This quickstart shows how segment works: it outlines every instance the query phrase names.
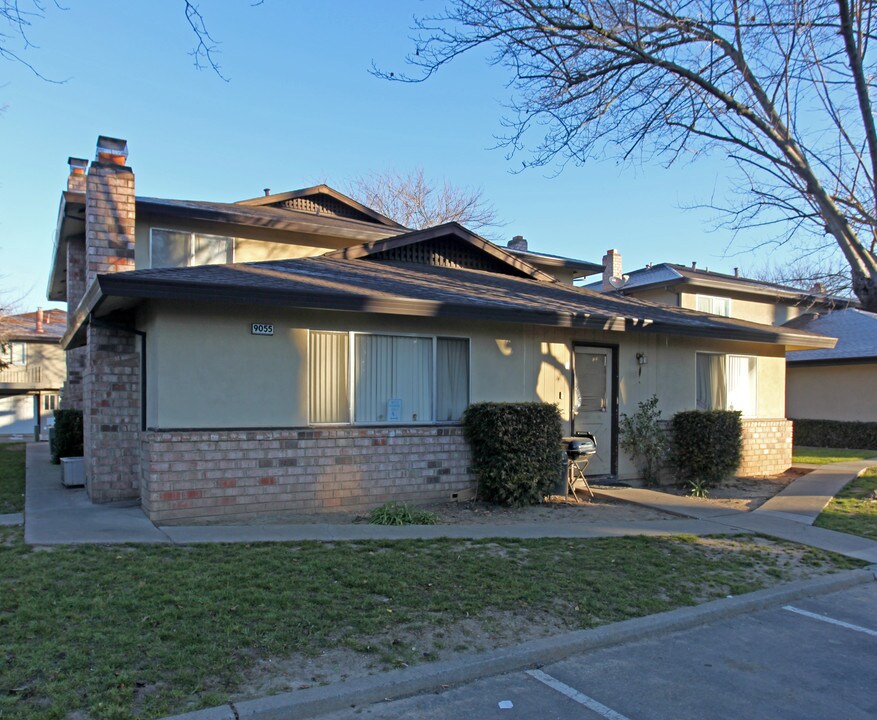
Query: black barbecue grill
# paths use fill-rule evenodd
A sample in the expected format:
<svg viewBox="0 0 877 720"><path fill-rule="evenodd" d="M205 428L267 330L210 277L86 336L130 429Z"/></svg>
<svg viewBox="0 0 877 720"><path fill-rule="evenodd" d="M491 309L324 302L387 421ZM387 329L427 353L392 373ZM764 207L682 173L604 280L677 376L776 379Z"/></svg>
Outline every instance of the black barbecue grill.
<svg viewBox="0 0 877 720"><path fill-rule="evenodd" d="M567 493L572 495L578 501L577 489L585 489L592 498L593 493L589 485L584 472L588 465L592 456L596 454L597 450L596 438L590 433L586 433L567 442L565 451L568 459L567 476Z"/></svg>

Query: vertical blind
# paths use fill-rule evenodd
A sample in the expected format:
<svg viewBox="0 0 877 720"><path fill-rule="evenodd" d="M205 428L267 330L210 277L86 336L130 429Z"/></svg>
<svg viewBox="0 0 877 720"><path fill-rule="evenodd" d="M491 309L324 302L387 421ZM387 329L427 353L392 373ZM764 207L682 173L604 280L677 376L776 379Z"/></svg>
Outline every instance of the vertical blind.
<svg viewBox="0 0 877 720"><path fill-rule="evenodd" d="M313 423L349 423L348 352L349 339L347 333L312 331L310 335L309 381L310 389L310 418Z"/></svg>
<svg viewBox="0 0 877 720"><path fill-rule="evenodd" d="M350 396L353 395L353 421L358 422L398 422L402 423L458 420L469 403L469 343L467 339L355 334L352 358L347 333L320 331L310 331L309 378L310 422L315 423L350 423ZM349 387L351 361L353 388Z"/></svg>

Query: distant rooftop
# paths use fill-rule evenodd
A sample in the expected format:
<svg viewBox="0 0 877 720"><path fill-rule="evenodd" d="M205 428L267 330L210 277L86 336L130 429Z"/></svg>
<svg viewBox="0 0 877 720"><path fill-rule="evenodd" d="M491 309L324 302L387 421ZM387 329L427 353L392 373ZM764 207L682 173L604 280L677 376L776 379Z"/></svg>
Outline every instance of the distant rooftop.
<svg viewBox="0 0 877 720"><path fill-rule="evenodd" d="M854 308L845 308L821 314L807 313L787 323L783 327L791 327L838 338L835 348L789 352L786 360L792 364L804 363L825 364L835 361L859 361L872 360L877 362L877 314Z"/></svg>
<svg viewBox="0 0 877 720"><path fill-rule="evenodd" d="M28 340L59 341L66 330L67 315L64 310L54 309L43 310L43 317L42 332L37 332L37 311L0 317L0 327L3 331L8 333L11 340Z"/></svg>

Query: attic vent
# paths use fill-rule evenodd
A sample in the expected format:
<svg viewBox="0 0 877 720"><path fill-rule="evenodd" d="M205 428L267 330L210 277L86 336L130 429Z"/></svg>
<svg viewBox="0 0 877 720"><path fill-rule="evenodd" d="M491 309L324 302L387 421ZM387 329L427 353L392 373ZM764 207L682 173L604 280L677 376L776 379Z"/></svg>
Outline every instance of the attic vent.
<svg viewBox="0 0 877 720"><path fill-rule="evenodd" d="M477 248L450 238L439 238L385 250L368 257L372 260L396 262L442 267L477 270L521 276L525 275Z"/></svg>
<svg viewBox="0 0 877 720"><path fill-rule="evenodd" d="M305 197L293 198L273 203L267 206L308 213L325 215L375 223L374 219L328 195L321 193Z"/></svg>

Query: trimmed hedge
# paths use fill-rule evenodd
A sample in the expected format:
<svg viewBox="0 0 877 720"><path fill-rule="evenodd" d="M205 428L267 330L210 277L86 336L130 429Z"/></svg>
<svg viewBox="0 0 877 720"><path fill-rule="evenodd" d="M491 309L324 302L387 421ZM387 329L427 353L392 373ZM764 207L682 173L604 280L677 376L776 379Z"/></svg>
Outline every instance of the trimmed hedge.
<svg viewBox="0 0 877 720"><path fill-rule="evenodd" d="M481 499L506 505L519 506L539 503L552 492L560 476L563 457L561 451L562 434L560 413L555 405L544 403L477 403L469 406L462 418L466 438L471 446L474 471L478 481L478 494Z"/></svg>
<svg viewBox="0 0 877 720"><path fill-rule="evenodd" d="M866 449L877 448L877 422L845 421L802 419L793 419L793 430L794 444L806 446L851 449Z"/></svg>
<svg viewBox="0 0 877 720"><path fill-rule="evenodd" d="M83 415L81 410L67 409L54 410L55 423L54 436L51 451L53 464L60 464L60 457L83 457Z"/></svg>
<svg viewBox="0 0 877 720"><path fill-rule="evenodd" d="M735 472L740 463L742 444L741 412L714 410L710 411L685 411L674 414L671 423L671 445L670 460L685 482L699 482L709 486L720 483Z"/></svg>

